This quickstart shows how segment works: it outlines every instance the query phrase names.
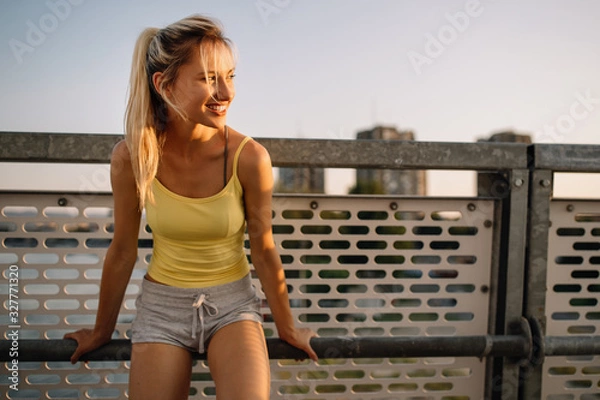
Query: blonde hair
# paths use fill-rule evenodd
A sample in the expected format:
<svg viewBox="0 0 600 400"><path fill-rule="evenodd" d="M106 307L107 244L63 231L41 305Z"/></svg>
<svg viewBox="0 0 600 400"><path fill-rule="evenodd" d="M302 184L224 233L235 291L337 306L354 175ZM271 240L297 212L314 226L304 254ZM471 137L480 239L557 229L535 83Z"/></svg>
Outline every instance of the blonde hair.
<svg viewBox="0 0 600 400"><path fill-rule="evenodd" d="M160 159L162 146L165 140L169 106L177 112L181 118L188 119L175 100L167 97L167 91L174 83L178 75L179 67L189 61L194 50L199 51L200 59L206 73L210 58L216 67L225 61L235 66L235 55L233 45L224 35L220 24L214 20L200 15L192 15L162 29L148 28L141 33L135 45L132 62L128 100L125 116L125 138L132 160L132 165L138 192L140 210L144 208L146 201L155 202L152 190L152 181L156 176ZM160 88L156 89L151 78L157 72L163 72Z"/></svg>

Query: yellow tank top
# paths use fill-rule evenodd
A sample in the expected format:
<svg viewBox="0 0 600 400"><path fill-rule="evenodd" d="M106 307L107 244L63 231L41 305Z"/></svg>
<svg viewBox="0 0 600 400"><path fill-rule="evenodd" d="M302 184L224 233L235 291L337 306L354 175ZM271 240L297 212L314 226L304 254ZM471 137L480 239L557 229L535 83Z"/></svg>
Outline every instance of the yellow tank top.
<svg viewBox="0 0 600 400"><path fill-rule="evenodd" d="M250 138L246 137L239 146L234 156L232 176L220 192L212 196L204 198L189 198L172 192L155 179L152 184L156 204L146 203L146 217L153 234L153 251L148 273L154 280L171 286L200 288L228 283L241 279L249 272L249 266L243 247L245 228L245 218L242 187L237 174L238 159L242 149Z"/></svg>

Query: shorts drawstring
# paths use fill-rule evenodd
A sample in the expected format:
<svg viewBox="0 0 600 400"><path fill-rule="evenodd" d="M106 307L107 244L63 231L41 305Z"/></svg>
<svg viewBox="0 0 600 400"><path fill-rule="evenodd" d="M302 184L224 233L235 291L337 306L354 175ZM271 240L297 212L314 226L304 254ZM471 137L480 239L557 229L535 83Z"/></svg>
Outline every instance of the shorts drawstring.
<svg viewBox="0 0 600 400"><path fill-rule="evenodd" d="M185 288L168 286L144 279L142 283L142 290L136 300L137 315L132 324L131 343L168 343L193 352L200 352L205 354L208 349L210 340L222 327L240 321L251 321L259 323L263 322L256 296L256 291L252 286L251 277L247 275L241 280L205 288L201 287Z"/></svg>
<svg viewBox="0 0 600 400"><path fill-rule="evenodd" d="M207 297L203 292L196 297L192 307L196 308L196 312L193 313L192 332L192 338L196 339L197 328L198 320L200 321L200 328L201 330L200 335L199 346L198 353L204 353L204 331L205 333L204 324L204 310L210 316L214 316L218 315L219 311L217 307L207 299Z"/></svg>

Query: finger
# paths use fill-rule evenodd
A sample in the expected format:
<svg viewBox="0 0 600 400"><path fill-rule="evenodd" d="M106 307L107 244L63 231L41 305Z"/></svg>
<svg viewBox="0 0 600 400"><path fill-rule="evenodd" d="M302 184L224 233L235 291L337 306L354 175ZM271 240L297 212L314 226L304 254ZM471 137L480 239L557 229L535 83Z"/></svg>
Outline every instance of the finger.
<svg viewBox="0 0 600 400"><path fill-rule="evenodd" d="M62 337L65 339L69 339L74 340L78 343L79 343L82 337L86 332L83 330L80 330L76 331L67 333Z"/></svg>
<svg viewBox="0 0 600 400"><path fill-rule="evenodd" d="M82 353L81 349L80 340L81 338L78 332L73 332L64 335L64 339L68 339L75 340L77 344L77 346L70 359L70 363L75 364L78 360Z"/></svg>
<svg viewBox="0 0 600 400"><path fill-rule="evenodd" d="M79 346L76 351L73 354L70 359L71 364L76 364L78 361L81 354L80 350L79 352Z"/></svg>
<svg viewBox="0 0 600 400"><path fill-rule="evenodd" d="M318 361L318 357L316 353L312 347L311 340L313 338L317 338L318 336L317 332L311 331L311 335L308 342L308 349L309 351L307 352L312 360L314 361Z"/></svg>
<svg viewBox="0 0 600 400"><path fill-rule="evenodd" d="M310 341L311 338L309 337L305 344L302 346L302 350L308 355L310 359L314 361L318 361L318 357L311 344Z"/></svg>
<svg viewBox="0 0 600 400"><path fill-rule="evenodd" d="M317 362L318 361L318 357L315 351L309 345L309 347L305 349L305 351L313 361Z"/></svg>
<svg viewBox="0 0 600 400"><path fill-rule="evenodd" d="M70 363L74 364L76 363L79 357L79 353L78 351L79 347L79 343L78 336L75 331L74 333L69 333L64 335L63 339L68 339L75 340L77 343L77 347L75 351L72 355L70 359Z"/></svg>

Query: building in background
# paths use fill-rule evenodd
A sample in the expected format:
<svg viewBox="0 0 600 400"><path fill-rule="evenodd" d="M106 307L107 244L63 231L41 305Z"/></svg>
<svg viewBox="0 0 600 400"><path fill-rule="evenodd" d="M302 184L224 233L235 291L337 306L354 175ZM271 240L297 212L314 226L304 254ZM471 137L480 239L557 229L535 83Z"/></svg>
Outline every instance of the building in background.
<svg viewBox="0 0 600 400"><path fill-rule="evenodd" d="M492 134L488 139L479 139L478 142L493 142L497 143L501 142L506 143L519 143L532 144L532 140L531 135L527 134L518 133L511 131L503 131L505 132L500 132Z"/></svg>
<svg viewBox="0 0 600 400"><path fill-rule="evenodd" d="M422 170L390 169L358 169L356 173L356 184L350 191L351 194L391 194L414 195L426 195L426 171ZM370 130L362 131L357 133L357 140L390 140L411 141L415 140L413 131L399 131L394 127L377 126Z"/></svg>
<svg viewBox="0 0 600 400"><path fill-rule="evenodd" d="M279 168L279 179L275 189L276 192L283 193L325 193L325 189L324 168L311 168L303 167L301 168Z"/></svg>

